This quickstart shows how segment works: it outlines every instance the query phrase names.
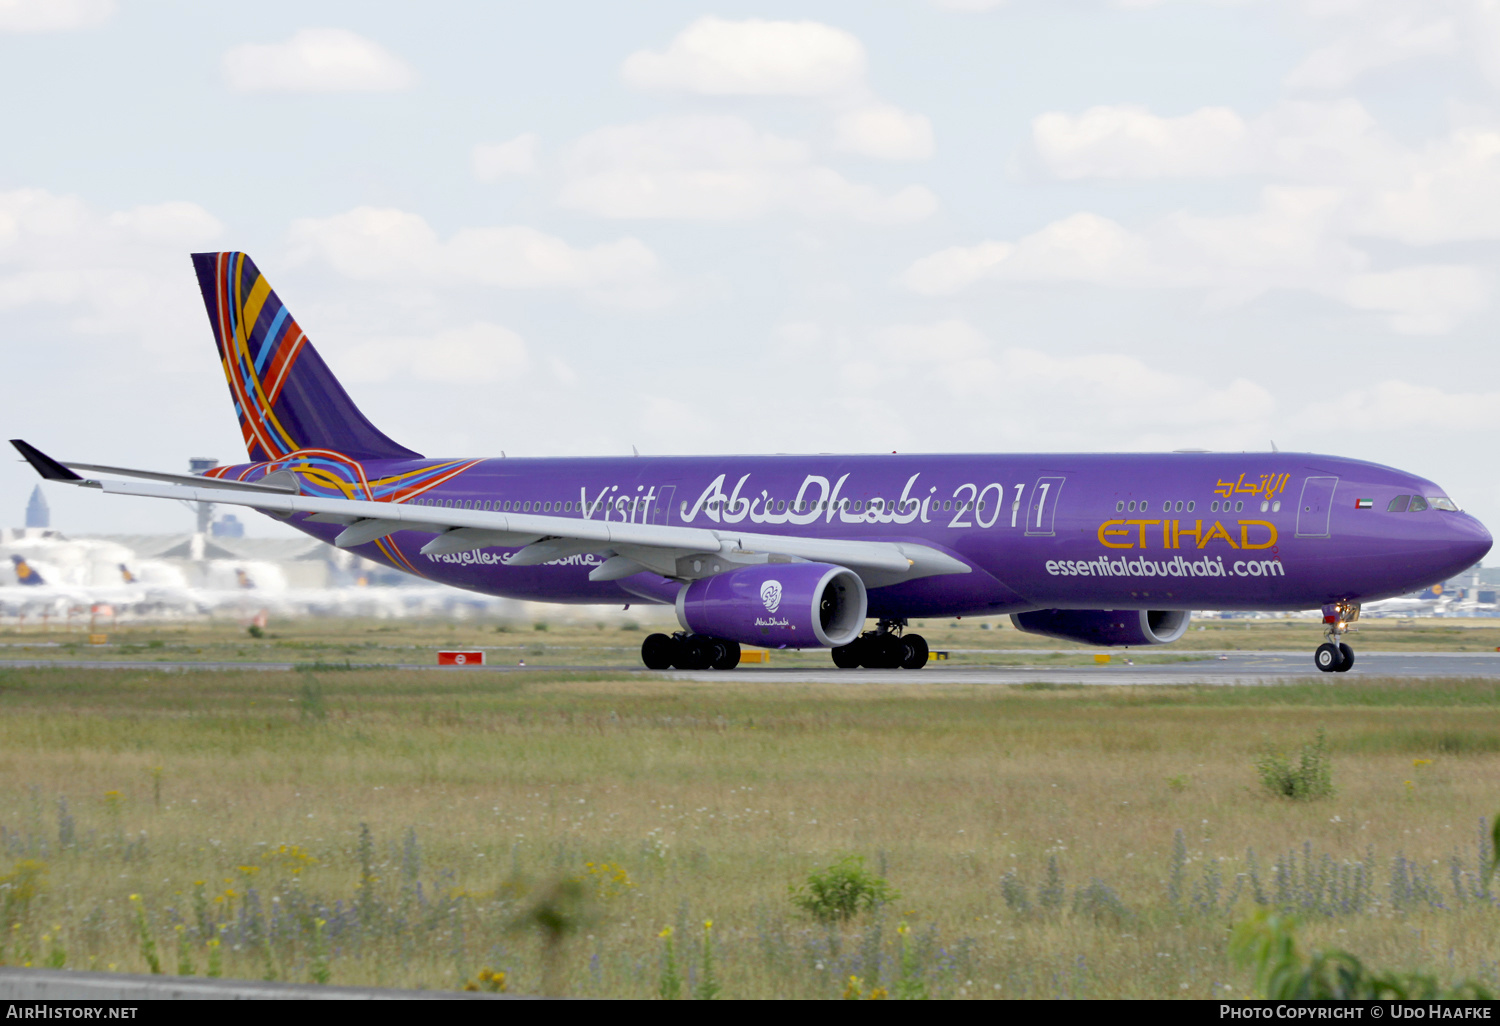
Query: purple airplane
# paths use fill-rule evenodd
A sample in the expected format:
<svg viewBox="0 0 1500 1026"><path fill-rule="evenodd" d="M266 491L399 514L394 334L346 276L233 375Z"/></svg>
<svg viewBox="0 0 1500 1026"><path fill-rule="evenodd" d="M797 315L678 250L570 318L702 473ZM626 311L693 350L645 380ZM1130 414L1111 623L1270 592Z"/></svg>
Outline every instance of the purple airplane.
<svg viewBox="0 0 1500 1026"><path fill-rule="evenodd" d="M122 494L244 505L264 512L318 538L414 575L486 594L557 603L647 602L675 606L681 632L647 636L641 654L648 668L731 669L739 662L741 644L778 648L829 648L836 666L920 669L929 657L925 640L904 630L911 618L1007 614L1021 631L1106 646L1164 644L1183 636L1192 610L1323 610L1326 637L1314 659L1320 671L1347 671L1355 655L1340 639L1365 602L1410 593L1472 567L1491 548L1491 534L1425 479L1378 464L1311 454L1261 453L728 456L558 459L429 459L391 440L362 415L248 256L225 251L192 256L250 461L193 476L57 461L18 439L13 443L43 477Z"/></svg>

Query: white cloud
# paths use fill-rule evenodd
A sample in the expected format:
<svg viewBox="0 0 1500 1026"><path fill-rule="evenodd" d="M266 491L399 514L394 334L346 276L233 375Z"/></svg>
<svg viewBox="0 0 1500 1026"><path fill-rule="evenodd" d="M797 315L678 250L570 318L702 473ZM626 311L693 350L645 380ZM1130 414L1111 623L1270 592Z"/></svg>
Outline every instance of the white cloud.
<svg viewBox="0 0 1500 1026"><path fill-rule="evenodd" d="M494 182L513 177L523 177L535 174L538 168L538 152L539 138L535 133L526 133L502 143L476 145L472 151L472 164L474 177L481 182Z"/></svg>
<svg viewBox="0 0 1500 1026"><path fill-rule="evenodd" d="M914 184L888 194L873 186L851 182L835 171L813 162L810 146L757 129L741 118L732 116L687 116L606 128L586 135L572 146L564 158L565 181L559 198L563 206L611 218L699 220L744 220L784 211L817 218L841 218L874 223L905 223L927 217L937 206L931 192Z"/></svg>
<svg viewBox="0 0 1500 1026"><path fill-rule="evenodd" d="M1169 118L1154 115L1141 106L1094 106L1076 117L1060 112L1043 113L1033 121L1032 131L1033 145L1045 169L1060 179L1188 177L1234 173L1242 169L1252 156L1247 150L1249 128L1235 111L1223 107L1202 108L1183 117Z"/></svg>
<svg viewBox="0 0 1500 1026"><path fill-rule="evenodd" d="M934 148L931 125L927 117L905 111L893 105L881 103L869 103L841 113L834 121L834 145L836 149L884 160L924 160L932 157Z"/></svg>
<svg viewBox="0 0 1500 1026"><path fill-rule="evenodd" d="M331 28L302 28L285 42L273 44L243 44L226 52L221 63L227 85L236 92L330 92L395 91L409 88L416 80L414 69L379 44L348 30Z"/></svg>
<svg viewBox="0 0 1500 1026"><path fill-rule="evenodd" d="M0 0L0 32L37 32L70 30L91 27L107 20L115 10L115 0Z"/></svg>
<svg viewBox="0 0 1500 1026"><path fill-rule="evenodd" d="M1210 305L1235 305L1274 290L1304 291L1323 296L1357 309L1385 313L1393 331L1438 334L1487 307L1490 284L1480 272L1469 266L1425 264L1380 271L1373 269L1368 255L1338 237L1329 224L1341 214L1342 193L1328 188L1266 187L1257 211L1209 218L1178 211L1136 231L1093 213L1079 213L1055 222L1013 243L995 241L940 251L913 263L899 278L906 287L925 295L955 294L981 280L1021 282L1083 282L1114 287L1203 290Z"/></svg>
<svg viewBox="0 0 1500 1026"><path fill-rule="evenodd" d="M1493 427L1493 412L1500 404L1500 392L1447 392L1439 388L1398 380L1385 380L1365 389L1356 389L1310 406L1298 414L1293 421L1295 428L1310 434L1330 430L1368 432L1430 430L1436 410L1440 412L1445 428L1457 431L1481 430Z"/></svg>
<svg viewBox="0 0 1500 1026"><path fill-rule="evenodd" d="M1327 44L1312 51L1286 78L1286 85L1293 90L1336 90L1345 88L1367 73L1415 60L1453 55L1460 47L1460 28L1450 16L1434 16L1432 8L1387 11L1371 17L1366 12L1346 32Z"/></svg>
<svg viewBox="0 0 1500 1026"><path fill-rule="evenodd" d="M1176 2L1181 3L1199 3L1210 6L1233 6L1241 4L1258 2L1255 0L1105 0L1105 5L1127 9L1148 9ZM970 13L980 13L995 10L1010 4L1012 0L928 0L933 6L940 9Z"/></svg>
<svg viewBox="0 0 1500 1026"><path fill-rule="evenodd" d="M1487 126L1459 127L1419 148L1405 145L1381 130L1365 108L1353 99L1327 102L1288 101L1249 122L1227 108L1204 108L1178 118L1164 118L1137 107L1097 107L1076 117L1054 112L1039 117L1033 124L1033 146L1042 170L1064 180L1184 178L1252 175L1288 181L1337 185L1342 193L1338 216L1324 219L1332 232L1385 237L1416 245L1480 239L1500 239L1500 131Z"/></svg>
<svg viewBox="0 0 1500 1026"><path fill-rule="evenodd" d="M1323 34L1327 41L1313 49L1286 78L1286 85L1295 90L1324 91L1345 89L1370 74L1418 62L1443 62L1448 65L1471 66L1494 86L1500 86L1500 5L1491 0L1303 0L1287 5L1310 22L1312 30Z"/></svg>
<svg viewBox="0 0 1500 1026"><path fill-rule="evenodd" d="M862 83L865 67L865 51L859 40L847 32L813 21L728 20L706 16L692 23L675 37L665 52L638 51L627 57L621 70L626 83L634 88L727 96L818 96L850 90Z"/></svg>
<svg viewBox="0 0 1500 1026"><path fill-rule="evenodd" d="M0 192L0 311L51 310L63 315L74 330L94 334L117 334L132 337L146 350L160 354L180 354L184 346L202 342L201 304L186 253L216 243L223 230L218 221L196 204L178 202L141 206L112 213L100 213L75 196L59 195L38 188Z"/></svg>
<svg viewBox="0 0 1500 1026"><path fill-rule="evenodd" d="M1032 145L1042 169L1063 180L1101 179L1209 178L1236 175L1262 175L1306 181L1345 183L1368 180L1390 173L1391 161L1400 159L1399 146L1380 130L1364 106L1352 99L1326 102L1286 102L1250 121L1226 107L1204 107L1179 117L1164 117L1134 105L1093 107L1076 116L1058 112L1046 113L1033 120Z"/></svg>
<svg viewBox="0 0 1500 1026"><path fill-rule="evenodd" d="M967 247L961 246L951 247L916 260L900 277L901 284L917 293L930 296L949 295L960 291L987 276L991 270L1012 255L1015 247L1008 243L990 241Z"/></svg>
<svg viewBox="0 0 1500 1026"><path fill-rule="evenodd" d="M1108 435L1120 444L1176 444L1189 441L1238 439L1259 432L1275 411L1275 400L1263 386L1240 377L1218 385L1191 375L1155 369L1136 357L1117 353L1051 354L1023 347L1000 347L964 320L952 319L930 323L895 325L876 331L854 359L841 359L839 381L863 395L897 386L938 397L947 423L983 425L988 434L998 420L1003 435L1018 439L1033 436L1029 424L1063 425L1068 440Z"/></svg>
<svg viewBox="0 0 1500 1026"><path fill-rule="evenodd" d="M342 376L352 381L378 381L414 377L420 380L457 384L477 384L517 380L528 370L530 357L524 340L513 330L488 322L475 322L468 325L423 336L390 336L369 338L350 344L332 347L338 352Z"/></svg>
<svg viewBox="0 0 1500 1026"><path fill-rule="evenodd" d="M1408 334L1441 334L1453 328L1457 323L1487 308L1491 284L1486 275L1476 268L1463 265L1427 265L1384 272L1370 272L1353 275L1330 289L1329 294L1355 308L1388 314L1392 330Z"/></svg>
<svg viewBox="0 0 1500 1026"><path fill-rule="evenodd" d="M1459 130L1400 162L1404 172L1400 183L1363 194L1350 219L1355 230L1416 244L1479 239L1500 239L1500 131L1476 128Z"/></svg>
<svg viewBox="0 0 1500 1026"><path fill-rule="evenodd" d="M484 286L508 289L578 289L593 299L617 305L655 306L671 300L655 253L632 237L581 249L527 226L503 226L461 229L444 242L421 216L401 210L361 207L329 218L296 220L288 231L293 262L322 262L351 279L433 287Z"/></svg>
<svg viewBox="0 0 1500 1026"><path fill-rule="evenodd" d="M984 12L996 9L1006 4L1008 0L930 0L933 6L941 9L965 12Z"/></svg>

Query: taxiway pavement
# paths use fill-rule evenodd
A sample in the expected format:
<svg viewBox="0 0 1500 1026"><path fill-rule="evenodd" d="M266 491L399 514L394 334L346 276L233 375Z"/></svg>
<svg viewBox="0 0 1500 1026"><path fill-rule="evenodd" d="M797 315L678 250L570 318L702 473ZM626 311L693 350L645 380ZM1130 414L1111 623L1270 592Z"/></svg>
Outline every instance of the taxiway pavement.
<svg viewBox="0 0 1500 1026"><path fill-rule="evenodd" d="M951 664L935 660L919 671L787 667L746 665L734 671L665 671L660 675L674 680L711 681L739 680L769 683L958 683L988 685L1040 683L1105 686L1188 685L1267 685L1308 678L1328 683L1353 682L1363 678L1500 678L1500 652L1357 652L1356 665L1345 674L1323 674L1314 669L1311 653L1238 651L1167 663L1128 663L1117 653L1109 663L1083 666ZM285 671L317 667L290 662L256 662L0 659L0 669L48 668L164 671ZM418 669L460 673L508 672L546 670L591 673L650 674L640 664L612 666L549 665L534 663L523 665L489 663L485 666L451 667L409 663L372 665L368 668Z"/></svg>

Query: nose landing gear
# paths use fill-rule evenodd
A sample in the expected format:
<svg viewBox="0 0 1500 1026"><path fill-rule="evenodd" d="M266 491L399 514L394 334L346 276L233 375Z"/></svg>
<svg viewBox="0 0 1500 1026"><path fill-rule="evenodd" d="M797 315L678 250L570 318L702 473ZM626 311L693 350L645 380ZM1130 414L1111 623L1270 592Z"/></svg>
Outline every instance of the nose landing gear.
<svg viewBox="0 0 1500 1026"><path fill-rule="evenodd" d="M1346 672L1355 664L1355 654L1351 647L1338 639L1350 629L1350 624L1358 620L1360 613L1360 604L1342 601L1322 607L1326 641L1315 650L1314 662L1320 672Z"/></svg>
<svg viewBox="0 0 1500 1026"><path fill-rule="evenodd" d="M831 654L835 666L846 669L862 666L873 669L920 669L928 662L929 646L921 635L902 633L905 623L891 620L880 620L874 632L866 632L849 644L832 649Z"/></svg>

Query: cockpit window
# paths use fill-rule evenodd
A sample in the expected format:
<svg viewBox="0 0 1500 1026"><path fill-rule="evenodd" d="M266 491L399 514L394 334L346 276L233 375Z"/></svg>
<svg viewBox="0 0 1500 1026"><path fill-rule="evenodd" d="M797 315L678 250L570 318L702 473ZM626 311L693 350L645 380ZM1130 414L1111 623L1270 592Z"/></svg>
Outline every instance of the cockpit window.
<svg viewBox="0 0 1500 1026"><path fill-rule="evenodd" d="M1428 500L1432 508L1445 511L1458 511L1458 507L1449 499L1445 497L1430 497Z"/></svg>
<svg viewBox="0 0 1500 1026"><path fill-rule="evenodd" d="M1412 497L1409 495L1398 495L1389 502L1387 509L1388 512L1406 512Z"/></svg>
<svg viewBox="0 0 1500 1026"><path fill-rule="evenodd" d="M1424 511L1429 508L1427 500L1420 496L1413 496L1409 509L1410 512L1415 512Z"/></svg>

